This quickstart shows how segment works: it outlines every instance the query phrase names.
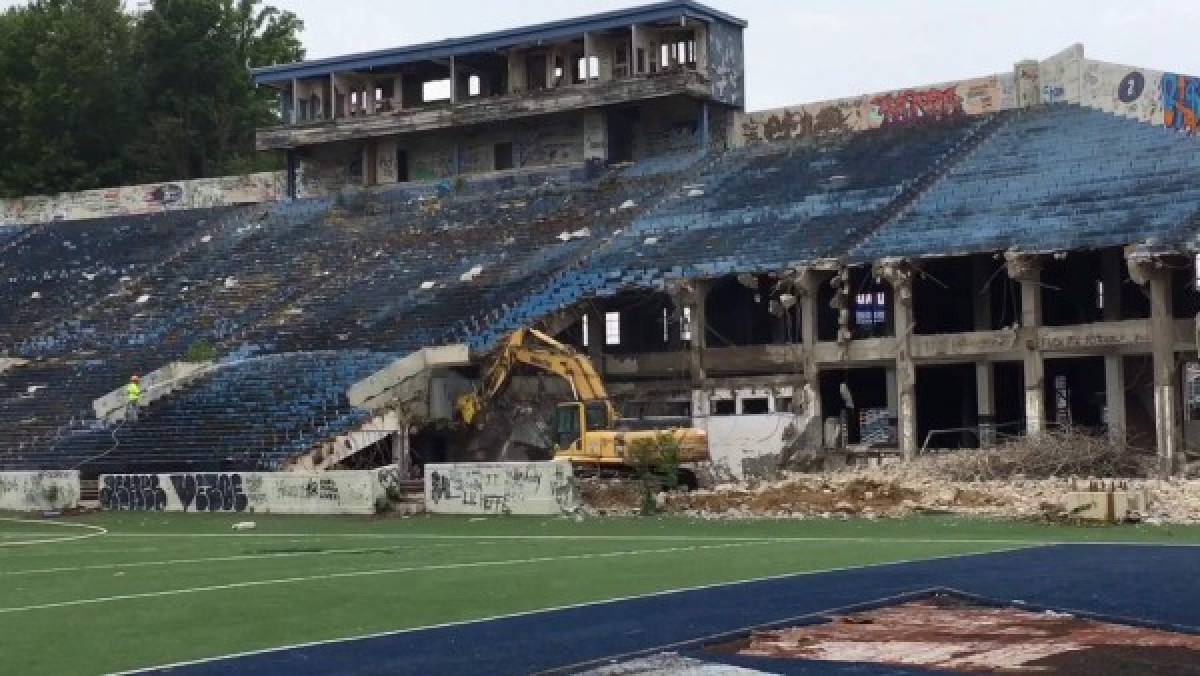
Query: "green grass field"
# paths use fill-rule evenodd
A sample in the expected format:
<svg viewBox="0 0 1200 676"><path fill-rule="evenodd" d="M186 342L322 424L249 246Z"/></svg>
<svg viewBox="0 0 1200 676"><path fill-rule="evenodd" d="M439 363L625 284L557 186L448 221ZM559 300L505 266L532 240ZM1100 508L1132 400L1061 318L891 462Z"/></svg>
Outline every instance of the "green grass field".
<svg viewBox="0 0 1200 676"><path fill-rule="evenodd" d="M704 522L676 519L448 518L273 517L236 515L110 513L47 521L0 517L0 674L80 674L110 672L277 646L472 619L758 577L1009 549L1049 542L1139 542L1200 543L1200 527L1139 527L1077 528L930 517L883 521ZM258 523L254 531L234 531L230 525L250 517Z"/></svg>

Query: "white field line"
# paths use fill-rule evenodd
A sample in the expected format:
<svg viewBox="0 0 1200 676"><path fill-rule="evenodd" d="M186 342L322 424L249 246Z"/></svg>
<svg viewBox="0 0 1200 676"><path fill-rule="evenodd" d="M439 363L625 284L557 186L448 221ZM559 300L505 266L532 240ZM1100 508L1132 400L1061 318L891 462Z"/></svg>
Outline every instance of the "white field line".
<svg viewBox="0 0 1200 676"><path fill-rule="evenodd" d="M30 540L8 541L0 541L0 547L8 547L39 544L47 544L72 541L105 535L109 532L103 527L87 524L42 520L36 520L2 517L0 521L21 524L51 525L60 527L88 529L88 532L60 537L41 538ZM51 533L34 533L33 536L48 535Z"/></svg>
<svg viewBox="0 0 1200 676"><path fill-rule="evenodd" d="M636 550L627 550L569 555L425 565L330 573L212 585L80 599L57 602L0 608L0 615L36 610L97 604L117 601L180 595L205 592L285 584L403 573L492 567L575 560L598 559L648 554L673 553L748 546L754 544L769 544L765 542L741 542L721 544Z"/></svg>
<svg viewBox="0 0 1200 676"><path fill-rule="evenodd" d="M297 649L398 635L423 631L457 627L560 611L604 605L634 600L790 578L797 578L828 573L886 567L931 561L990 555L1032 548L1023 545L988 551L941 555L932 557L856 565L841 566L809 571L785 573L629 595L601 600L583 602L496 615L481 618L440 623L416 627L306 642L160 665L119 672L112 676L122 676L177 668Z"/></svg>
<svg viewBox="0 0 1200 676"><path fill-rule="evenodd" d="M329 555L375 553L386 553L414 549L410 544L369 548L335 549L316 551L275 552L269 553L147 561L123 562L8 571L0 570L0 577L100 570L177 565L201 563L232 562L266 559L275 559ZM451 546L449 545L432 545L436 546Z"/></svg>
<svg viewBox="0 0 1200 676"><path fill-rule="evenodd" d="M769 536L613 535L499 535L372 533L176 533L171 532L153 533L109 532L107 537L154 538L364 538L430 540L467 540L476 542L513 540L550 541L625 541L734 542L832 542L906 544L971 544L1032 546L1053 545L1153 546L1172 547L1200 547L1200 543L1175 543L1130 540L1086 541L1017 538L968 538L837 536Z"/></svg>

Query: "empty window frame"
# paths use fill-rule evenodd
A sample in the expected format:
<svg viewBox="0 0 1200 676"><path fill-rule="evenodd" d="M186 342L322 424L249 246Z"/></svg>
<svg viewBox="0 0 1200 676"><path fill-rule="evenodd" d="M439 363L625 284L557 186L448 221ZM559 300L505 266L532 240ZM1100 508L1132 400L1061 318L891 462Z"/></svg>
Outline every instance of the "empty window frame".
<svg viewBox="0 0 1200 676"><path fill-rule="evenodd" d="M451 99L450 82L448 77L443 79L426 81L422 85L422 101L426 102L445 101Z"/></svg>
<svg viewBox="0 0 1200 676"><path fill-rule="evenodd" d="M605 345L616 346L621 345L621 333L620 312L605 312Z"/></svg>
<svg viewBox="0 0 1200 676"><path fill-rule="evenodd" d="M731 398L723 398L721 399L715 399L711 400L711 410L713 416L736 415L736 401Z"/></svg>
<svg viewBox="0 0 1200 676"><path fill-rule="evenodd" d="M769 407L770 397L754 397L752 398L745 398L741 400L742 415L758 415L770 413Z"/></svg>

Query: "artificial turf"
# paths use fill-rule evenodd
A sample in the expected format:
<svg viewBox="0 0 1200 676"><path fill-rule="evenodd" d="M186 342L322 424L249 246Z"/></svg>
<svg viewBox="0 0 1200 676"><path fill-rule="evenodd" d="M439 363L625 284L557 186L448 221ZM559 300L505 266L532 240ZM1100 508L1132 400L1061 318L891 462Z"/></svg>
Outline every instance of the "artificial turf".
<svg viewBox="0 0 1200 676"><path fill-rule="evenodd" d="M699 521L670 518L627 519L279 517L255 516L256 530L234 532L230 526L245 515L104 513L37 523L0 520L0 673L43 674L102 673L291 644L472 619L758 577L1002 550L1048 542L1113 542L1200 543L1200 527L1139 527L1079 528L1025 523L926 517L881 521ZM96 535L66 542L33 542L89 533Z"/></svg>

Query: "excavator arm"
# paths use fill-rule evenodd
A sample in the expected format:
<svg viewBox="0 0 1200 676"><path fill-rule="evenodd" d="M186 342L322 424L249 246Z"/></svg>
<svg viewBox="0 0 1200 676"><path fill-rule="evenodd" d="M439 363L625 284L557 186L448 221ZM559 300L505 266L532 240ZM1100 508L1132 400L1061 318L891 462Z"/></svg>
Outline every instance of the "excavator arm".
<svg viewBox="0 0 1200 676"><path fill-rule="evenodd" d="M570 384L576 401L604 400L609 410L609 420L615 417L603 382L589 358L563 343L536 329L529 328L519 330L511 334L491 358L475 391L460 396L456 403L458 416L465 424L471 424L505 387L511 378L513 367L523 364L560 376Z"/></svg>

